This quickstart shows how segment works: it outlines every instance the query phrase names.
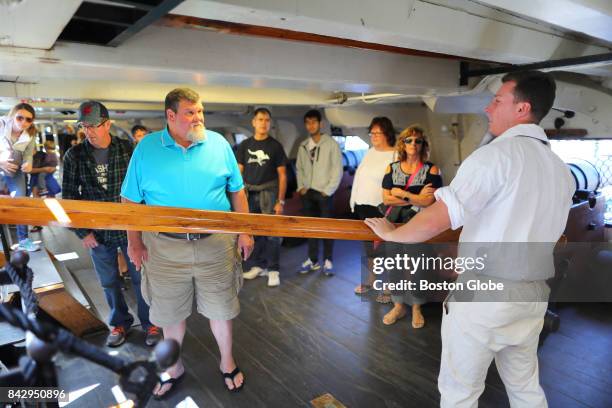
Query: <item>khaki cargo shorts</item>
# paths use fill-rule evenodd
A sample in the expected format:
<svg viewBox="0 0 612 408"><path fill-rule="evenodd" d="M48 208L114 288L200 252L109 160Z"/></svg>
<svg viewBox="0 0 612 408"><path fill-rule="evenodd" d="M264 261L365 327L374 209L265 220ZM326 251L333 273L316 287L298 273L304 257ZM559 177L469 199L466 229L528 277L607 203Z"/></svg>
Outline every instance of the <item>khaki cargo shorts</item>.
<svg viewBox="0 0 612 408"><path fill-rule="evenodd" d="M191 315L194 296L195 295L198 312L209 319L218 320L231 320L239 314L240 309L238 294L242 285L242 267L236 244L236 235L228 234L216 234L194 241L189 241L165 236L157 232L143 232L143 240L148 252L148 261L143 264L141 289L143 297L150 307L149 316L151 322L161 328L179 323Z"/></svg>

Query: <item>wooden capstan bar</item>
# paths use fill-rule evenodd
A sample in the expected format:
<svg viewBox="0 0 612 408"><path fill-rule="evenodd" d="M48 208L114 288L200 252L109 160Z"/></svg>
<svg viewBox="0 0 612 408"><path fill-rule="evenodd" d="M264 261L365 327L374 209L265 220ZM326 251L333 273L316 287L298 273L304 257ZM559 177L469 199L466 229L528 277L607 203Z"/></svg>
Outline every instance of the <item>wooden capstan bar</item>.
<svg viewBox="0 0 612 408"><path fill-rule="evenodd" d="M187 233L245 233L253 235L371 241L378 239L362 221L337 219L238 213L233 212L208 211L178 208L121 203L114 203L74 200L0 197L0 223L71 227L76 228L127 230ZM448 230L427 242L433 243L454 242L458 241L459 231Z"/></svg>

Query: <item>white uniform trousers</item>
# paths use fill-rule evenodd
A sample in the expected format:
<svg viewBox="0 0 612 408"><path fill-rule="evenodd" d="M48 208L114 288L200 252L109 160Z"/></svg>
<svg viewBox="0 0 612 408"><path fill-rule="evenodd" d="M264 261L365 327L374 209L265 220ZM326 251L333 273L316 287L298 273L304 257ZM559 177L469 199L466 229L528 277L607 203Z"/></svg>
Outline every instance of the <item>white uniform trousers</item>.
<svg viewBox="0 0 612 408"><path fill-rule="evenodd" d="M539 335L543 326L543 318L547 308L547 302L448 302L448 315L443 308L442 332L442 353L438 385L441 395L441 407L461 408L466 407L477 407L479 397L485 389L485 378L493 358L507 391L511 407L546 408L547 404L545 394L540 386L537 353Z"/></svg>

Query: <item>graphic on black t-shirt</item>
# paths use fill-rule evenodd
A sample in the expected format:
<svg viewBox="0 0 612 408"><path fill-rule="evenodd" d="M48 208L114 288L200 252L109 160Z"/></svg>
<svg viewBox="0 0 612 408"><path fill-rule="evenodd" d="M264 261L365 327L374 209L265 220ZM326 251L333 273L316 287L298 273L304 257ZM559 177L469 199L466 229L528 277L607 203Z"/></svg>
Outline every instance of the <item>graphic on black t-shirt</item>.
<svg viewBox="0 0 612 408"><path fill-rule="evenodd" d="M248 154L251 156L248 160L248 163L256 163L260 166L264 165L266 161L270 160L270 157L262 150L251 151L250 149L247 149Z"/></svg>
<svg viewBox="0 0 612 408"><path fill-rule="evenodd" d="M92 152L96 165L94 169L96 174L97 180L100 185L103 189L107 190L108 182L108 166L109 148L100 149L94 148Z"/></svg>
<svg viewBox="0 0 612 408"><path fill-rule="evenodd" d="M269 137L263 140L256 140L253 136L242 142L238 147L236 155L238 164L244 166L243 177L246 184L253 185L258 185L272 181L278 178L278 173L277 168L286 164L286 155L282 146L276 139Z"/></svg>
<svg viewBox="0 0 612 408"><path fill-rule="evenodd" d="M96 175L98 183L100 184L103 189L107 190L108 180L108 164L97 164L95 168Z"/></svg>

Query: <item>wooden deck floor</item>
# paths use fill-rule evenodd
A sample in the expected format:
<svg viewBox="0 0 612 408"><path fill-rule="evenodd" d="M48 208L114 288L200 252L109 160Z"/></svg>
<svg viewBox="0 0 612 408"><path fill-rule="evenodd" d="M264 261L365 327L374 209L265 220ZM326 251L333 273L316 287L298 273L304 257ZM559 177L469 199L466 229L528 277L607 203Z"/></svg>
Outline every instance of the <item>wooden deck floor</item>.
<svg viewBox="0 0 612 408"><path fill-rule="evenodd" d="M439 403L437 384L441 344L440 333L441 308L439 304L428 304L423 310L428 324L421 330L411 329L409 318L402 320L393 326L384 326L381 319L391 306L374 303L373 298L364 301L352 292L359 279L359 256L362 247L356 242L336 242L334 257L337 275L331 279L317 273L304 276L295 273L306 252L306 245L281 250L281 287L268 289L265 277L246 282L240 296L242 312L234 323L234 347L236 359L246 376L245 389L236 395L225 391L218 367L218 352L206 319L194 313L189 320L183 351L188 375L173 397L163 402L150 402L151 407L174 406L189 395L200 407L306 407L316 397L329 392L346 407L436 407ZM574 304L560 306L561 330L549 337L539 352L541 381L551 407L612 407L612 304ZM62 384L71 391L93 384L100 384L69 406L88 407L108 406L114 402L109 390L117 381L112 373L80 359L62 357L60 361ZM77 251L81 258L65 262L104 319L108 310L88 257L73 234L65 230L44 228L43 238L48 248L57 253ZM502 382L492 364L480 403L480 407L504 407L509 405ZM149 350L142 345L142 332L134 329L125 345L119 349L122 354L145 358ZM100 334L89 339L102 345L106 334Z"/></svg>

